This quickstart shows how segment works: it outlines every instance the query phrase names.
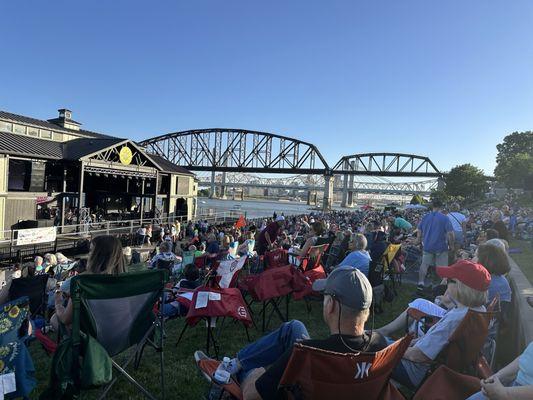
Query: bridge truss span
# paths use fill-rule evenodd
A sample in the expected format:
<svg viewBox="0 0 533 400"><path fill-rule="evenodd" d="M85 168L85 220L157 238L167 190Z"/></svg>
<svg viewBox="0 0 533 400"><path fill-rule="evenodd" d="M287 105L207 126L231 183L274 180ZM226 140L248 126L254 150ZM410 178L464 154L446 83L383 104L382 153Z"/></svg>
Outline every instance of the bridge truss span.
<svg viewBox="0 0 533 400"><path fill-rule="evenodd" d="M146 140L140 143L149 152L160 155L169 161L193 171L211 171L253 173L287 173L322 174L329 168L327 163L316 147L312 144L288 137L270 133L238 129L213 128L209 129L192 130L172 133Z"/></svg>
<svg viewBox="0 0 533 400"><path fill-rule="evenodd" d="M342 157L333 168L333 174L354 175L366 175L377 176L400 177L411 176L441 178L443 175L428 157L419 156L410 154L394 153L366 153L362 154L356 154Z"/></svg>

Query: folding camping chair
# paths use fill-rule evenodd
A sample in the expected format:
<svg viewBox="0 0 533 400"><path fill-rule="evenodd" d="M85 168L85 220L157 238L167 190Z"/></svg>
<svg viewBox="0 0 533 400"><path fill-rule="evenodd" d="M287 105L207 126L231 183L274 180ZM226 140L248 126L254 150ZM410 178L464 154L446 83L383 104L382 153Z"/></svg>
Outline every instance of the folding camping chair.
<svg viewBox="0 0 533 400"><path fill-rule="evenodd" d="M292 354L278 387L278 392L288 399L301 400L308 400L332 398L340 400L376 399L383 400L403 400L404 398L390 382L390 375L410 344L411 336L407 336L378 352L374 353L338 353L310 347L295 343ZM242 391L238 383L232 379L229 383L224 385L212 384L221 388L222 391L239 400L243 398ZM205 375L212 376L220 363L218 360L207 359L199 361L198 366Z"/></svg>
<svg viewBox="0 0 533 400"><path fill-rule="evenodd" d="M248 328L253 323L248 309L239 289L235 288L218 289L205 287L198 287L193 293L191 301L185 297L178 296L176 299L186 306L188 310L185 323L177 341L176 346L180 343L185 332L189 326L194 326L201 320L205 320L207 325L206 349L206 353L209 354L211 343L215 351L216 357L218 357L219 351L218 339L222 330L220 326L216 336L213 331L214 327L213 321L222 316L224 322L226 317L242 322L245 329L248 340L250 340L249 335Z"/></svg>
<svg viewBox="0 0 533 400"><path fill-rule="evenodd" d="M71 279L71 298L73 305L73 313L71 334L73 353L73 362L77 364L79 359L78 355L82 355L81 336L84 334L93 338L103 347L111 359L112 366L149 399L156 398L126 371L127 366L135 359L135 366L139 364L145 344L151 344L160 355L161 395L164 399L163 346L163 328L164 320L160 312L156 317L152 311L155 303L162 299L164 287L168 274L166 270L153 270L144 272L121 274L117 276L93 274L79 275ZM133 347L134 350L121 365L112 358ZM103 390L100 398L104 398L117 380L116 376ZM71 370L80 373L79 364ZM74 382L80 382L79 376ZM154 337L159 338L156 344Z"/></svg>
<svg viewBox="0 0 533 400"><path fill-rule="evenodd" d="M28 319L30 312L29 304L30 299L25 296L4 304L0 306L0 323L3 328L0 337L0 346L2 350L0 353L0 374L3 375L10 373L15 373L16 390L8 394L8 398L16 398L20 397L29 398L30 393L35 386L36 382L32 375L33 367L32 359L26 346L28 325L29 323Z"/></svg>
<svg viewBox="0 0 533 400"><path fill-rule="evenodd" d="M14 279L11 281L11 285L9 289L9 300L12 301L25 296L29 297L29 307L32 320L38 315L45 316L47 302L46 301L46 287L48 279L48 275L44 274L45 275L38 275L33 277L29 277Z"/></svg>
<svg viewBox="0 0 533 400"><path fill-rule="evenodd" d="M484 379L488 378L492 372L481 352L488 334L489 325L491 321L495 316L495 312L481 312L469 310L450 338L447 347L441 351L433 367L430 371L415 395L415 399L424 399L435 398L433 392L435 387L443 388L447 385L445 382L451 378L460 380L462 376L466 375L465 384L472 381L467 375L476 375L479 383L479 378ZM448 397L439 397L452 400L454 391L452 387ZM446 393L440 393L439 396L446 395Z"/></svg>
<svg viewBox="0 0 533 400"><path fill-rule="evenodd" d="M396 290L396 284L401 285L402 277L402 271L398 270L397 269L395 264L399 262L396 258L401 254L401 244L394 244L390 243L387 247L385 251L382 256L382 263L384 267L385 272L392 282L393 290Z"/></svg>
<svg viewBox="0 0 533 400"><path fill-rule="evenodd" d="M262 318L262 332L266 330L274 313L277 315L282 322L288 321L289 315L289 307L290 295L294 290L294 274L296 271L292 266L288 265L283 267L273 268L266 270L259 274L249 276L238 285L242 288L246 290L250 295L253 300L247 303L249 307L254 302L262 302L262 307L260 314ZM280 311L280 305L285 297L285 315ZM268 321L266 316L269 308L271 309Z"/></svg>
<svg viewBox="0 0 533 400"><path fill-rule="evenodd" d="M280 248L265 252L264 257L265 269L272 268L282 267L290 265L288 259L288 254L287 250Z"/></svg>
<svg viewBox="0 0 533 400"><path fill-rule="evenodd" d="M195 259L195 252L193 251L184 251L182 255L182 263L183 267L184 267L189 264L194 263Z"/></svg>

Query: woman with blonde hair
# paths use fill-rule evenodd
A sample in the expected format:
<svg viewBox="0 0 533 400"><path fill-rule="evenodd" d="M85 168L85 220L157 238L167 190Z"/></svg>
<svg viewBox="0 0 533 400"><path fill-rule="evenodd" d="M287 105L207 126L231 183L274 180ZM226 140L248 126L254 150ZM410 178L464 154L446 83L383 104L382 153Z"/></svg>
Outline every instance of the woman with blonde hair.
<svg viewBox="0 0 533 400"><path fill-rule="evenodd" d="M392 378L405 386L412 388L418 387L426 375L433 362L448 343L450 338L469 310L484 312L488 297L488 291L491 279L490 273L480 264L467 260L461 260L451 266L447 267L436 267L436 273L447 281L447 290L445 295L449 297L452 308L442 311L440 320L407 349L401 361L393 371ZM405 327L407 316L407 309L401 314L394 321L377 330L385 336L389 336ZM408 305L418 309L422 302L428 312L433 306L437 314L440 307L422 299L418 299Z"/></svg>

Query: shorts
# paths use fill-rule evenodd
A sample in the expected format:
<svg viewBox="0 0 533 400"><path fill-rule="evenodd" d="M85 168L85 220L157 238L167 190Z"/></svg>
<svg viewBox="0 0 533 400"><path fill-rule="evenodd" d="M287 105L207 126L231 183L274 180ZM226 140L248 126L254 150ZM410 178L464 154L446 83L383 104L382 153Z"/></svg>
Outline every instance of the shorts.
<svg viewBox="0 0 533 400"><path fill-rule="evenodd" d="M432 253L424 251L423 253L422 260L422 264L429 266L448 266L448 253L447 251L435 253Z"/></svg>

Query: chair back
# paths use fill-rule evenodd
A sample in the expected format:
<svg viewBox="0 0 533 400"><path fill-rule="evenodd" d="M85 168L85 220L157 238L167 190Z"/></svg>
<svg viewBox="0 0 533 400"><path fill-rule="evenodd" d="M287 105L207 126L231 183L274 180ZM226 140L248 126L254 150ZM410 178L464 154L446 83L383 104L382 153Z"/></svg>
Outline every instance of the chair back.
<svg viewBox="0 0 533 400"><path fill-rule="evenodd" d="M239 245L238 241L233 241L235 242L230 243L228 250L228 254L231 258L235 259L237 255L238 245Z"/></svg>
<svg viewBox="0 0 533 400"><path fill-rule="evenodd" d="M267 251L264 256L265 264L265 268L275 268L289 265L288 258L288 252L282 248L278 248L270 251Z"/></svg>
<svg viewBox="0 0 533 400"><path fill-rule="evenodd" d="M156 263L156 265L157 269L161 269L171 271L174 265L174 260L170 260L158 259Z"/></svg>
<svg viewBox="0 0 533 400"><path fill-rule="evenodd" d="M208 259L208 255L207 253L195 258L194 259L194 265L199 269L203 269L207 264ZM185 263L184 265L186 265Z"/></svg>
<svg viewBox="0 0 533 400"><path fill-rule="evenodd" d="M247 243L247 251L248 255L250 255L254 253L255 245L255 240L253 239L249 239Z"/></svg>
<svg viewBox="0 0 533 400"><path fill-rule="evenodd" d="M165 270L153 270L144 272L121 274L116 276L95 274L81 274L71 279L71 296L73 304L73 317L72 336L74 345L79 343L79 330L95 338L105 349L111 357L142 341L145 335L150 329L155 318L152 310L157 300L161 297L169 273Z"/></svg>
<svg viewBox="0 0 533 400"><path fill-rule="evenodd" d="M247 256L244 256L238 259L221 261L216 268L216 282L219 288L224 288L237 287L237 280L239 272L244 266L247 258Z"/></svg>
<svg viewBox="0 0 533 400"><path fill-rule="evenodd" d="M401 244L394 244L390 243L387 247L384 252L382 258L383 265L385 266L385 269L388 269L396 256L398 252L401 248Z"/></svg>
<svg viewBox="0 0 533 400"><path fill-rule="evenodd" d="M29 308L32 316L38 313L44 313L44 307L46 303L45 299L46 297L46 287L48 279L48 275L36 275L38 276L13 279L9 291L9 298L11 301L26 296L29 298Z"/></svg>
<svg viewBox="0 0 533 400"><path fill-rule="evenodd" d="M184 251L182 255L182 265L185 266L189 264L194 263L195 257L195 252L193 251Z"/></svg>
<svg viewBox="0 0 533 400"><path fill-rule="evenodd" d="M377 399L390 398L384 394L395 390L390 387L389 379L393 369L401 359L411 341L412 337L408 335L376 353L338 353L314 348L299 344L295 345L290 359L280 382L279 389L285 393L288 399L300 400L323 399L333 397L337 400Z"/></svg>
<svg viewBox="0 0 533 400"><path fill-rule="evenodd" d="M443 359L443 363L450 368L458 372L462 372L471 368L476 362L479 356L488 334L488 327L495 314L492 312L480 312L469 309L465 316L450 338L448 344L439 356L439 359Z"/></svg>
<svg viewBox="0 0 533 400"><path fill-rule="evenodd" d="M303 271L314 269L320 266L321 259L323 255L328 248L329 244L323 244L318 246L311 246L308 251L307 255L302 259L300 266Z"/></svg>

